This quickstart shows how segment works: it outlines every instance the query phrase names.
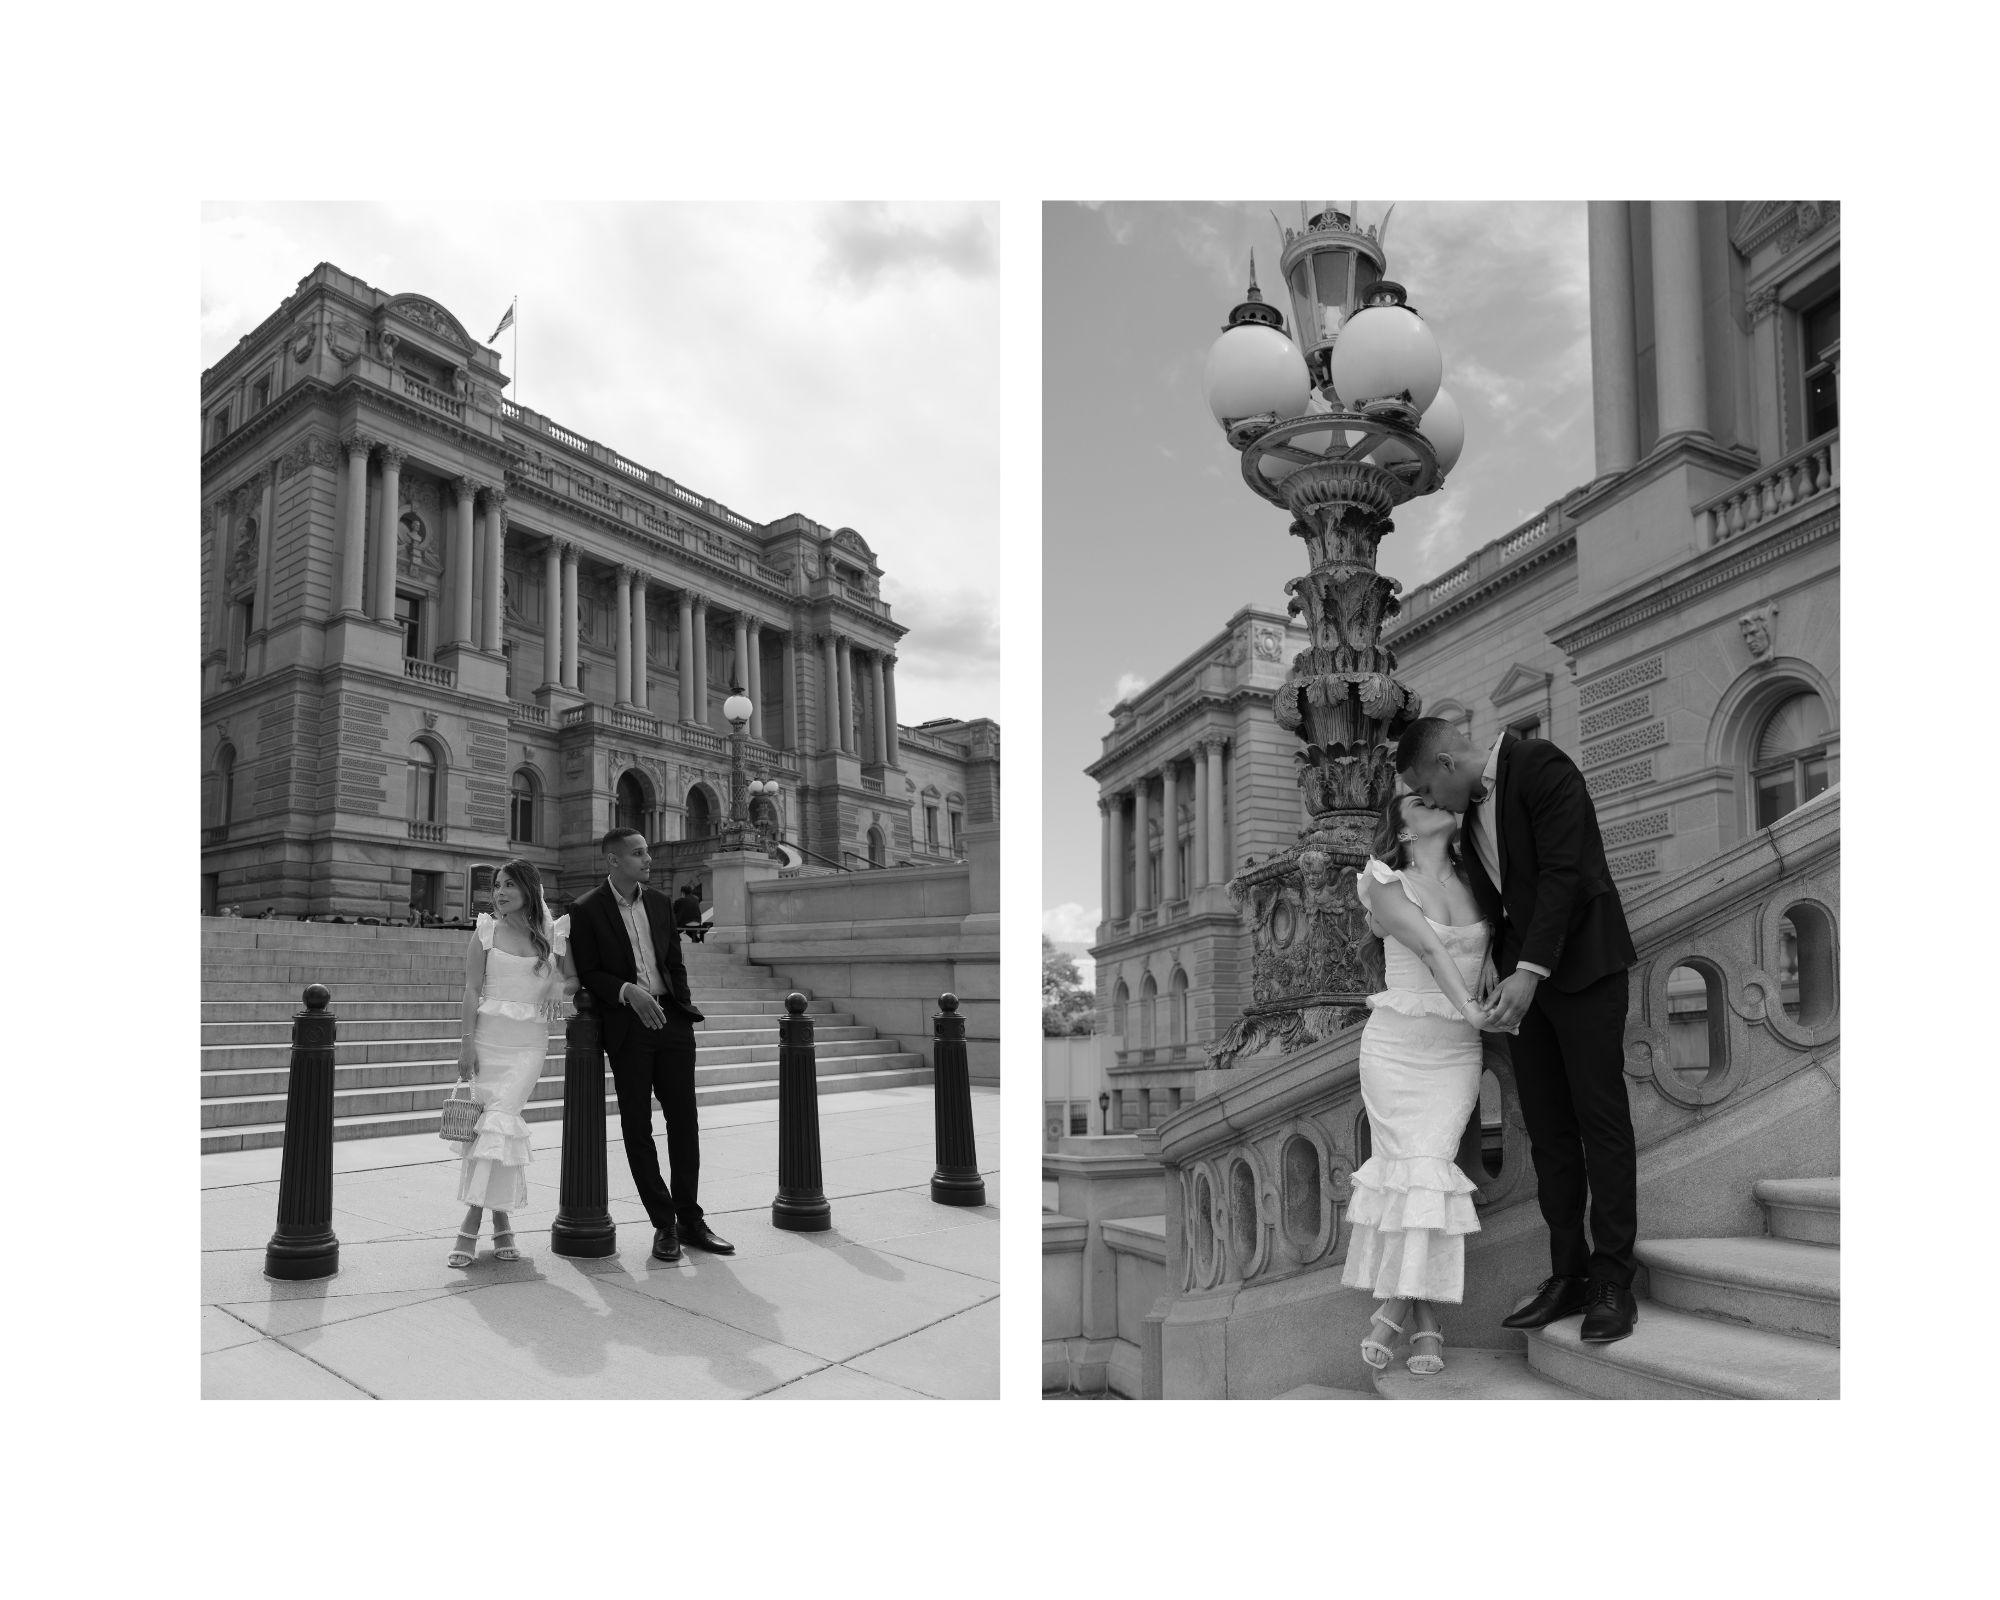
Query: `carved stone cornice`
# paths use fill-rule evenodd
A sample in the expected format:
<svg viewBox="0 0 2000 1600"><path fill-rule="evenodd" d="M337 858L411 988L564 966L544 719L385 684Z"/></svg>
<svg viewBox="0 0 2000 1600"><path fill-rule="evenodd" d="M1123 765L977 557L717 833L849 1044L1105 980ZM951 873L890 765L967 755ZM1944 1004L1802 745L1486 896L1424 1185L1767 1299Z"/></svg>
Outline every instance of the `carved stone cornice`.
<svg viewBox="0 0 2000 1600"><path fill-rule="evenodd" d="M508 489L503 485L489 485L484 486L481 491L481 498L484 510L504 512L508 499Z"/></svg>
<svg viewBox="0 0 2000 1600"><path fill-rule="evenodd" d="M341 441L342 448L350 458L358 454L364 458L378 446L379 441L365 433L357 430L344 436Z"/></svg>
<svg viewBox="0 0 2000 1600"><path fill-rule="evenodd" d="M551 541L557 550L564 565L573 567L578 565L580 560L580 549L574 541L557 537Z"/></svg>
<svg viewBox="0 0 2000 1600"><path fill-rule="evenodd" d="M461 503L473 500L484 485L479 480L468 475L457 475L450 479L455 494Z"/></svg>
<svg viewBox="0 0 2000 1600"><path fill-rule="evenodd" d="M1839 201L1764 201L1752 203L1744 212L1732 237L1734 247L1746 257L1775 238L1781 254L1790 253L1802 240L1839 221Z"/></svg>
<svg viewBox="0 0 2000 1600"><path fill-rule="evenodd" d="M279 460L279 476L284 479L310 467L337 467L339 463L339 452L334 440L326 435L314 432L299 441Z"/></svg>
<svg viewBox="0 0 2000 1600"><path fill-rule="evenodd" d="M400 446L392 443L383 443L380 448L385 469L392 468L398 471L409 458L409 452Z"/></svg>

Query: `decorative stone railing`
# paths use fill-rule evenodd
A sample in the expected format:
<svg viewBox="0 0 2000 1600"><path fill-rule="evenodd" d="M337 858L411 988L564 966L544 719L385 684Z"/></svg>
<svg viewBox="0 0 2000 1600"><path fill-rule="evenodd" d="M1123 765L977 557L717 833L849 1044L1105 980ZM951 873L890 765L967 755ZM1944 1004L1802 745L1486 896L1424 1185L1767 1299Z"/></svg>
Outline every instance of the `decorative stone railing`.
<svg viewBox="0 0 2000 1600"><path fill-rule="evenodd" d="M1697 543L1704 548L1732 540L1810 500L1824 496L1838 488L1838 431L1817 439L1777 463L1746 478L1722 494L1695 506L1693 514Z"/></svg>
<svg viewBox="0 0 2000 1600"><path fill-rule="evenodd" d="M465 408L464 402L435 389L410 373L402 373L401 378L405 394L442 413L463 421Z"/></svg>
<svg viewBox="0 0 2000 1600"><path fill-rule="evenodd" d="M446 838L446 830L444 825L435 823L412 821L408 823L408 837L414 841L430 843L444 843Z"/></svg>
<svg viewBox="0 0 2000 1600"><path fill-rule="evenodd" d="M866 791L880 794L884 792L884 780L879 776L871 776L864 773L861 778L862 788Z"/></svg>
<svg viewBox="0 0 2000 1600"><path fill-rule="evenodd" d="M1839 790L1835 788L1715 859L1626 902L1637 954L1625 1040L1625 1070L1640 1155L1706 1118L1839 1054ZM1222 1086L1140 1137L1165 1164L1170 1291L1194 1296L1334 1266L1345 1258L1351 1175L1370 1149L1358 1073L1360 1024L1256 1072L1253 1062L1223 1076ZM1479 1114L1469 1120L1457 1163L1478 1186L1475 1202L1488 1229L1494 1214L1529 1202L1535 1191L1527 1140L1506 1048L1489 1036L1485 1068L1493 1074L1502 1102L1498 1160L1489 1166ZM1696 974L1705 993L1703 1066L1677 1065L1668 1014L1670 974ZM1797 977L1787 982L1778 960L1787 922L1797 951ZM1683 976L1672 991L1682 1005L1691 981Z"/></svg>
<svg viewBox="0 0 2000 1600"><path fill-rule="evenodd" d="M672 738L691 748L714 754L723 754L725 742L722 736L710 730L683 722L672 725Z"/></svg>
<svg viewBox="0 0 2000 1600"><path fill-rule="evenodd" d="M406 657L403 662L406 678L448 689L455 687L455 672L451 669L432 663Z"/></svg>
<svg viewBox="0 0 2000 1600"><path fill-rule="evenodd" d="M203 828L202 841L204 845L213 845L226 843L229 836L230 826L226 823Z"/></svg>
<svg viewBox="0 0 2000 1600"><path fill-rule="evenodd" d="M1385 624L1384 637L1390 637L1452 596L1489 577L1568 530L1569 525L1558 500L1543 509L1511 531L1486 544L1451 569L1402 596L1399 615Z"/></svg>
<svg viewBox="0 0 2000 1600"><path fill-rule="evenodd" d="M656 737L660 735L661 723L649 714L635 710L616 707L611 707L607 713L611 725L625 731L640 732Z"/></svg>
<svg viewBox="0 0 2000 1600"><path fill-rule="evenodd" d="M756 532L757 524L714 500L686 488L664 474L644 467L616 452L511 401L501 401L501 414L506 421L551 439L651 489L702 512L731 527L747 532ZM602 492L572 481L572 492L588 502L616 512L619 503ZM524 469L553 487L555 477L547 464L526 463ZM658 525L658 518L645 518L649 522Z"/></svg>
<svg viewBox="0 0 2000 1600"><path fill-rule="evenodd" d="M547 707L530 702L510 701L510 720L546 726L549 722L549 711Z"/></svg>

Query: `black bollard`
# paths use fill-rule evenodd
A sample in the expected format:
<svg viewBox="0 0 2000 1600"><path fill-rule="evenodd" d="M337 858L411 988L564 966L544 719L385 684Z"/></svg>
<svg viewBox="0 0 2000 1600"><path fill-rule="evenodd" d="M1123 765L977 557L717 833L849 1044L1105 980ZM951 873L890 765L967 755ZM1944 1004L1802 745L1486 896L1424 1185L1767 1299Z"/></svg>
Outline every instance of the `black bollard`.
<svg viewBox="0 0 2000 1600"><path fill-rule="evenodd" d="M779 1097L780 1101L778 1168L780 1189L772 1207L772 1226L789 1231L825 1231L831 1228L830 1206L824 1194L817 1108L816 1057L813 1022L805 1016L806 997L795 991L786 997L787 1016L780 1019Z"/></svg>
<svg viewBox="0 0 2000 1600"><path fill-rule="evenodd" d="M978 1170L972 1114L964 1018L958 1015L959 998L948 992L939 996L940 1011L934 1016L934 1106L937 1167L930 1184L932 1201L945 1205L976 1206L985 1204L985 1186Z"/></svg>
<svg viewBox="0 0 2000 1600"><path fill-rule="evenodd" d="M330 991L317 983L304 989L305 1010L294 1014L276 1229L267 1246L264 1273L280 1280L310 1280L333 1276L339 1267L339 1244L331 1225L334 1070L336 1016L328 1010Z"/></svg>
<svg viewBox="0 0 2000 1600"><path fill-rule="evenodd" d="M565 1032L563 1136L559 1186L559 1209L551 1230L551 1249L559 1256L599 1259L616 1253L616 1228L608 1213L607 1190L608 1183L604 1065L600 1023L590 993L579 989Z"/></svg>

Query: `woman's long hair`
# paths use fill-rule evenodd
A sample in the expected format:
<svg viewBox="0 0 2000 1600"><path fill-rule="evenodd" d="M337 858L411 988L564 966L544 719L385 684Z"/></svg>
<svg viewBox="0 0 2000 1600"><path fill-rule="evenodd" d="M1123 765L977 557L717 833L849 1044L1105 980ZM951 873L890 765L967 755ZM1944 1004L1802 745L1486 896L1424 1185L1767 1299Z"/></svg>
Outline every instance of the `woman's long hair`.
<svg viewBox="0 0 2000 1600"><path fill-rule="evenodd" d="M537 972L545 972L553 954L549 915L545 902L539 872L533 864L524 858L510 858L497 869L496 879L502 875L521 893L526 903L523 909L528 925L527 930L537 953Z"/></svg>

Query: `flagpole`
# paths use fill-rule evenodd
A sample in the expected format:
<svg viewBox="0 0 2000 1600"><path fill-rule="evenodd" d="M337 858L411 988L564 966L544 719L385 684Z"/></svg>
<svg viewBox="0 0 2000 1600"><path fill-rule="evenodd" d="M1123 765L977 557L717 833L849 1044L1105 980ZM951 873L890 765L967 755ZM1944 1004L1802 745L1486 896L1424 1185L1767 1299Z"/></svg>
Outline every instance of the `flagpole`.
<svg viewBox="0 0 2000 1600"><path fill-rule="evenodd" d="M519 396L521 385L520 380L518 350L518 334L519 330L518 311L518 295L514 302L515 313L513 330L514 334L514 347L515 383L517 390L516 405L521 403Z"/></svg>

